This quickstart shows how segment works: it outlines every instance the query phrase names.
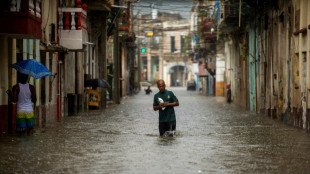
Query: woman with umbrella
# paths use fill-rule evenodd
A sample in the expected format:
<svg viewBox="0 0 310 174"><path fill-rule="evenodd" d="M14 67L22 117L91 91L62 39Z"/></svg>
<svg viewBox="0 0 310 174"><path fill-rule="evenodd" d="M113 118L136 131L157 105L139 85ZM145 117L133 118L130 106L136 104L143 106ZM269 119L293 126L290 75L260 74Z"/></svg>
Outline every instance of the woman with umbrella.
<svg viewBox="0 0 310 174"><path fill-rule="evenodd" d="M13 87L13 102L18 104L17 105L17 117L16 115L17 121L16 119L17 127L17 131L19 134L23 134L27 132L28 135L33 134L34 118L34 114L33 110L32 103L35 103L37 99L34 86L28 83L29 77L28 75L24 74L18 72L18 78L17 78L19 83L14 86Z"/></svg>
<svg viewBox="0 0 310 174"><path fill-rule="evenodd" d="M28 135L33 133L34 120L35 120L32 103L36 103L37 97L36 99L36 94L35 87L28 83L30 76L36 79L42 78L48 76L52 76L52 73L41 63L34 59L30 59L22 61L10 65L10 67L15 68L18 72L18 83L13 88L13 102L17 104L17 109L16 122L17 132L21 134L27 133Z"/></svg>

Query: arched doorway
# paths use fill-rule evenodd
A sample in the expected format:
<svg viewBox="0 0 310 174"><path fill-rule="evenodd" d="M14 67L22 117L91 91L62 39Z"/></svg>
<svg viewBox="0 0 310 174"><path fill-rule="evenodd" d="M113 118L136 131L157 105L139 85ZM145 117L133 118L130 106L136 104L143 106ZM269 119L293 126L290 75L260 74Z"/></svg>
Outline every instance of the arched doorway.
<svg viewBox="0 0 310 174"><path fill-rule="evenodd" d="M170 82L171 82L170 86L183 86L184 78L184 66L182 65L177 65L172 67L171 67L169 71L170 77Z"/></svg>

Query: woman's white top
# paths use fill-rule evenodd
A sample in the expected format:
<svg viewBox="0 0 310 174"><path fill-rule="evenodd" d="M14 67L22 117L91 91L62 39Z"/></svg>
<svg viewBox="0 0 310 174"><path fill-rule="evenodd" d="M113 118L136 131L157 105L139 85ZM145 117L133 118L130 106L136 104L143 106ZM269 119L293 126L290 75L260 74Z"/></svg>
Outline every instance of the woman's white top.
<svg viewBox="0 0 310 174"><path fill-rule="evenodd" d="M33 112L31 97L31 92L29 87L29 83L23 84L19 83L20 90L18 95L17 108L17 112L25 111L26 112Z"/></svg>

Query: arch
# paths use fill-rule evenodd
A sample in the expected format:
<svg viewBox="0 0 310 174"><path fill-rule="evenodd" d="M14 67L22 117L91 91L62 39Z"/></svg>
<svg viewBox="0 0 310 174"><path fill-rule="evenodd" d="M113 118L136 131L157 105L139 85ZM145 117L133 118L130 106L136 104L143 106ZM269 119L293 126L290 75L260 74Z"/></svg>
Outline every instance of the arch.
<svg viewBox="0 0 310 174"><path fill-rule="evenodd" d="M185 66L182 64L176 64L174 65L169 67L168 70L168 74L170 74L170 80L169 78L170 84L170 86L183 86L185 78L184 76Z"/></svg>

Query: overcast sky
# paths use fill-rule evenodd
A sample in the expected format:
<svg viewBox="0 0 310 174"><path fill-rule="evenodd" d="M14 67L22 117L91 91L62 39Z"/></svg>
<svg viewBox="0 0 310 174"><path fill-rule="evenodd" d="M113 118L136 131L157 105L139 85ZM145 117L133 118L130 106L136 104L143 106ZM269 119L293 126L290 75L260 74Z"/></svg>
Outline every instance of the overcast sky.
<svg viewBox="0 0 310 174"><path fill-rule="evenodd" d="M180 13L183 18L191 19L190 18L190 12L193 5L194 4L190 1L192 0L140 0L139 2L135 3L133 3L134 13L135 16L138 12L142 14L150 14L152 10L152 7L156 9L158 9L159 12L165 12Z"/></svg>

